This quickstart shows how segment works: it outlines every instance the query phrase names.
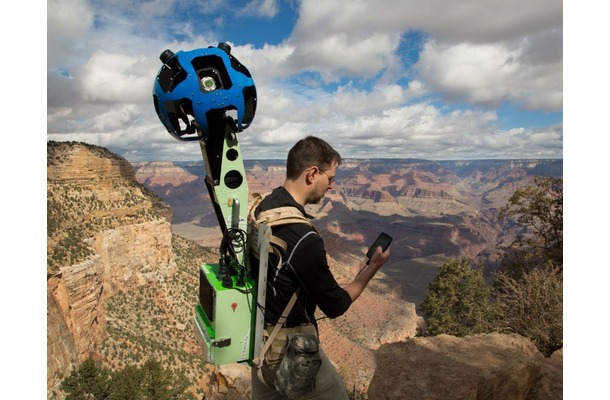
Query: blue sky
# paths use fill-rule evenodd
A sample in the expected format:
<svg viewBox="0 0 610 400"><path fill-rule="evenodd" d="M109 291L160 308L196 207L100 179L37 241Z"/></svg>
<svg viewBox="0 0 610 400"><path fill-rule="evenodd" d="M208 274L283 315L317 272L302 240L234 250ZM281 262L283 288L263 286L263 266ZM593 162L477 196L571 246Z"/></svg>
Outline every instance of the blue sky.
<svg viewBox="0 0 610 400"><path fill-rule="evenodd" d="M563 3L555 0L425 0L292 0L212 1L179 0L125 1L111 0L47 0L47 140L76 140L103 146L131 161L174 160L201 160L199 146L172 138L157 118L152 101L152 84L161 65L158 56L164 50L190 50L226 42L232 46L232 52L252 73L258 92L257 113L251 125L239 135L244 159L283 158L294 142L308 134L320 136L337 148L344 158L380 157L437 159L506 158L563 158Z"/></svg>

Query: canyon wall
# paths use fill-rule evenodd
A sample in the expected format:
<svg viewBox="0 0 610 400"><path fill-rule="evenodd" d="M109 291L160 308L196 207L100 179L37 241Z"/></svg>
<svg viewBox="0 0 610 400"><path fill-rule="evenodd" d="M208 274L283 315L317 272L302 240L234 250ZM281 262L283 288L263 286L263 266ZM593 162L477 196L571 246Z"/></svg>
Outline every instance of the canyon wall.
<svg viewBox="0 0 610 400"><path fill-rule="evenodd" d="M78 144L50 144L48 148L47 173L48 208L47 273L47 389L51 391L56 388L62 376L88 357L96 357L98 348L107 335L104 300L121 290L129 290L166 277L175 270L171 250L171 211L158 198L135 181L133 168L127 161L100 148ZM76 247L75 242L81 241L88 249L78 258L62 256Z"/></svg>

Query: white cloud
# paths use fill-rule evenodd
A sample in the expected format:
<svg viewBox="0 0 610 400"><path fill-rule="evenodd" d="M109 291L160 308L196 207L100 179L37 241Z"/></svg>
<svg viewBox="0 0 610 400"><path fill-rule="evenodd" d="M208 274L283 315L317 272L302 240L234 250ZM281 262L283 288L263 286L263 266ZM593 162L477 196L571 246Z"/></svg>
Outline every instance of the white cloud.
<svg viewBox="0 0 610 400"><path fill-rule="evenodd" d="M370 92L358 89L354 87L350 84L346 86L340 86L332 95L331 103L327 106L333 110L339 110L348 117L354 117L365 114L376 114L388 109L405 103L423 94L424 90L419 82L413 80L407 88L397 84L389 84L381 83L374 86Z"/></svg>
<svg viewBox="0 0 610 400"><path fill-rule="evenodd" d="M371 77L387 68L391 70L398 64L397 52L401 35L411 30L422 30L431 38L425 46L418 65L419 77L428 87L445 91L448 99L459 99L481 105L495 106L508 99L529 109L560 110L562 105L562 3L551 0L513 0L467 1L431 0L424 2L412 0L345 1L304 0L301 6L300 18L289 42L296 50L288 62L296 71L317 70L328 83L345 76Z"/></svg>
<svg viewBox="0 0 610 400"><path fill-rule="evenodd" d="M498 129L496 112L479 110L444 112L431 104L418 103L389 109L379 114L366 114L355 118L334 114L310 123L288 121L278 118L271 121L266 117L241 134L245 154L252 158L282 158L294 142L308 134L316 134L323 137L348 157L387 157L441 159L461 159L487 157L492 158L520 158L557 157L561 154L562 144L561 126L540 130L521 128L506 130Z"/></svg>
<svg viewBox="0 0 610 400"><path fill-rule="evenodd" d="M70 37L82 34L88 31L93 22L93 13L87 0L47 0L47 27L50 32L59 37Z"/></svg>
<svg viewBox="0 0 610 400"><path fill-rule="evenodd" d="M94 13L87 0L47 0L47 69L54 70L63 66L72 66L71 60L81 47L79 38L87 34L93 24L94 18Z"/></svg>
<svg viewBox="0 0 610 400"><path fill-rule="evenodd" d="M422 30L440 39L483 43L509 40L542 30L546 30L562 24L563 3L553 0L489 0L482 2L478 0L465 0L457 2L452 0L385 0L367 1L341 0L337 1L317 0L304 0L301 6L300 19L295 31L304 41L310 34L314 39L330 35L334 32L403 32L410 29Z"/></svg>
<svg viewBox="0 0 610 400"><path fill-rule="evenodd" d="M509 95L510 78L518 72L518 66L515 61L519 53L515 50L496 45L476 45L464 43L455 45L438 44L433 39L426 43L415 68L418 72L418 77L428 83L432 90L444 92L451 98L462 98L471 103L485 104L489 106L497 106Z"/></svg>
<svg viewBox="0 0 610 400"><path fill-rule="evenodd" d="M314 70L319 72L325 83L339 81L343 76L354 77L363 77L370 78L375 76L378 72L388 68L396 68L398 61L395 51L400 41L400 34L373 33L369 34L353 34L349 32L342 32L322 38L317 41L307 41L299 43L290 63L294 71L309 71Z"/></svg>
<svg viewBox="0 0 610 400"><path fill-rule="evenodd" d="M230 42L228 43L232 45L232 53L242 64L246 66L252 75L256 85L263 86L289 76L296 71L290 68L289 62L294 52L294 48L288 44L273 45L265 44L262 48L258 49L249 44L238 46Z"/></svg>
<svg viewBox="0 0 610 400"><path fill-rule="evenodd" d="M183 2L180 0L152 0L150 1L143 2L138 6L140 16L144 20L149 20L154 17L157 17L167 15L175 10L178 5ZM209 4L207 8L215 9L214 4ZM136 3L130 4L126 2L126 6L130 6L132 7L136 5ZM215 1L219 5L219 1Z"/></svg>
<svg viewBox="0 0 610 400"><path fill-rule="evenodd" d="M109 108L107 112L94 116L91 121L90 125L92 131L99 132L109 132L124 129L128 126L137 114L136 106L132 104L128 104L117 107Z"/></svg>
<svg viewBox="0 0 610 400"><path fill-rule="evenodd" d="M462 99L470 103L491 107L498 106L508 100L529 109L540 109L554 111L562 109L562 66L561 61L548 64L528 64L522 48L510 47L505 44L475 44L463 43L454 45L440 44L431 39L426 44L415 67L418 73L418 77L428 83L432 90L444 92L449 100Z"/></svg>
<svg viewBox="0 0 610 400"><path fill-rule="evenodd" d="M153 78L161 66L160 62L149 57L120 54L110 54L103 51L96 51L78 73L79 84L82 90L82 98L89 101L98 102L107 102L124 103L129 102L142 103L151 101L152 95Z"/></svg>

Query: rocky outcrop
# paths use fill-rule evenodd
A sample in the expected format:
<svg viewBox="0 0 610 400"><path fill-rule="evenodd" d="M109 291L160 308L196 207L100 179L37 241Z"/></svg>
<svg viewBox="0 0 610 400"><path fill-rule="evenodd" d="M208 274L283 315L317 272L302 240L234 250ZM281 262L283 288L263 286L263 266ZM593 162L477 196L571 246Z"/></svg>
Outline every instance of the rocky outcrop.
<svg viewBox="0 0 610 400"><path fill-rule="evenodd" d="M423 317L416 315L415 304L399 299L394 298L394 291L387 287L382 289L383 284L379 280L375 279L352 305L348 311L342 316L333 320L323 319L318 322L321 343L325 353L335 364L340 372L346 385L361 393L365 393L376 369L375 357L376 351L380 345L408 339L415 336L418 328L423 327Z"/></svg>
<svg viewBox="0 0 610 400"><path fill-rule="evenodd" d="M130 290L170 276L175 270L171 246L171 213L161 200L135 181L133 168L126 160L98 147L75 143L49 143L48 148L47 173L48 222L47 237L48 260L47 271L47 388L50 392L59 384L60 378L88 357L96 358L98 348L107 335L104 300L121 290ZM85 253L72 262L74 255L62 259L58 254L67 253L76 248L87 248Z"/></svg>
<svg viewBox="0 0 610 400"><path fill-rule="evenodd" d="M220 366L217 371L212 372L209 379L208 388L206 399L213 400L252 400L251 377L251 371L249 366L241 364L233 363Z"/></svg>
<svg viewBox="0 0 610 400"><path fill-rule="evenodd" d="M447 335L432 337L419 337L406 341L384 345L379 348L377 359L377 368L369 388L368 395L370 400L413 399L426 400L467 399L483 399L524 400L540 379L544 357L529 340L518 335L490 334L483 334L459 338Z"/></svg>

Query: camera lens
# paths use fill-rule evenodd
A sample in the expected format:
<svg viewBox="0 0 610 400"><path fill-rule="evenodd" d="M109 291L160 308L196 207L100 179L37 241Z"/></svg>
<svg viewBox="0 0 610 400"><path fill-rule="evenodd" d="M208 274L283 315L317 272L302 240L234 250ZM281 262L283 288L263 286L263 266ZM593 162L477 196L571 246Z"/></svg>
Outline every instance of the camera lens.
<svg viewBox="0 0 610 400"><path fill-rule="evenodd" d="M201 80L202 87L203 91L208 92L210 92L216 90L216 82L214 78L210 76L203 76Z"/></svg>

